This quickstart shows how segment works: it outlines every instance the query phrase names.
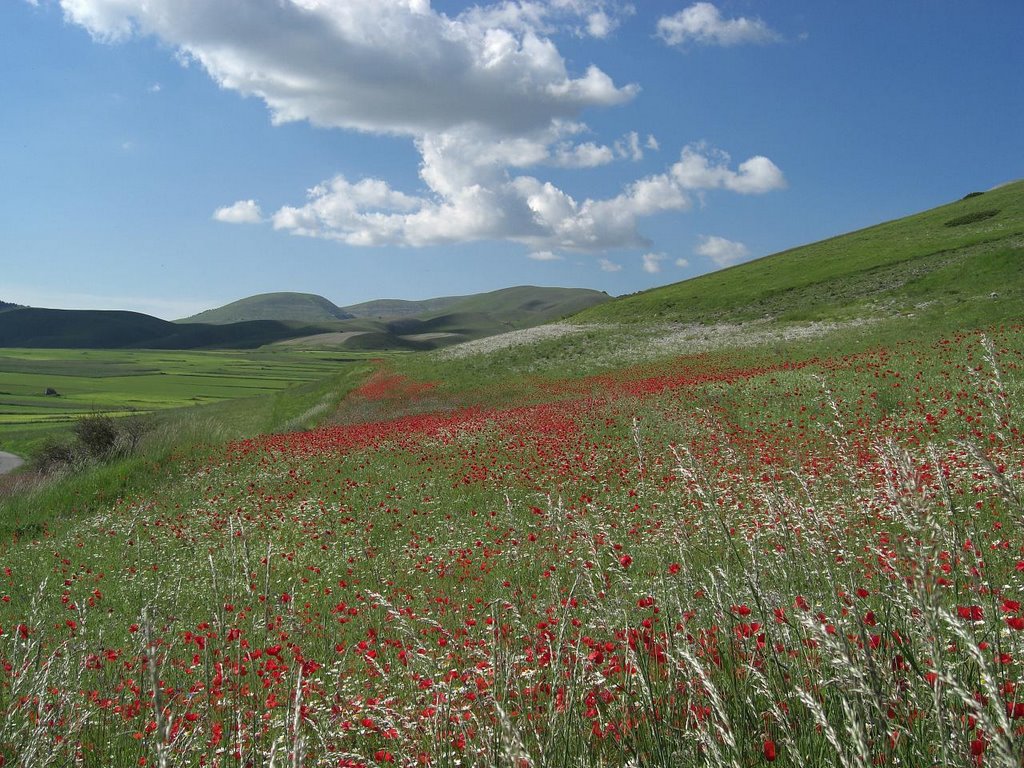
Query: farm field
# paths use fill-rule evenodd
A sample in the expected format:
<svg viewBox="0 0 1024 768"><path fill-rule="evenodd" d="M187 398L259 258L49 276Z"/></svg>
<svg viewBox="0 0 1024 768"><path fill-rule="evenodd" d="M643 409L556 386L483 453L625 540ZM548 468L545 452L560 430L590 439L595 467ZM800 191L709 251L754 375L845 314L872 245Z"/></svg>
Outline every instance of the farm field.
<svg viewBox="0 0 1024 768"><path fill-rule="evenodd" d="M467 387L444 382L454 363L440 355L399 365L381 367L341 404L353 423L235 441L182 460L155 492L124 496L88 518L56 521L43 532L8 544L0 556L0 655L4 660L0 751L9 763L28 765L597 765L1019 765L1024 701L1019 662L1024 650L1024 546L1020 523L1024 460L1019 431L1024 327L1008 325L873 344L869 332L835 355L809 354L811 348L727 347L569 377L518 375L501 387L481 384L474 403Z"/></svg>
<svg viewBox="0 0 1024 768"><path fill-rule="evenodd" d="M316 381L365 356L359 354L342 356L318 351L272 351L234 352L17 349L0 349L0 448L28 449L42 437L68 426L83 415L145 415L159 410L214 403L278 392L294 385ZM51 388L58 396L44 394Z"/></svg>

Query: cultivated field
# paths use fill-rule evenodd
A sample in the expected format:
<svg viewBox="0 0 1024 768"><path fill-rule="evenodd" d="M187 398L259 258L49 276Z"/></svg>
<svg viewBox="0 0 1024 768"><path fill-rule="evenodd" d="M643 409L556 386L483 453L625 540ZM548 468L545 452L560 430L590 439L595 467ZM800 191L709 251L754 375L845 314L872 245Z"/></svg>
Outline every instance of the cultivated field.
<svg viewBox="0 0 1024 768"><path fill-rule="evenodd" d="M320 380L350 362L357 362L358 354L343 360L333 353L288 351L229 352L13 349L0 349L0 448L29 449L41 439L69 426L77 419L87 415L145 415L159 410L219 402L279 392L291 386ZM45 394L52 389L57 395Z"/></svg>

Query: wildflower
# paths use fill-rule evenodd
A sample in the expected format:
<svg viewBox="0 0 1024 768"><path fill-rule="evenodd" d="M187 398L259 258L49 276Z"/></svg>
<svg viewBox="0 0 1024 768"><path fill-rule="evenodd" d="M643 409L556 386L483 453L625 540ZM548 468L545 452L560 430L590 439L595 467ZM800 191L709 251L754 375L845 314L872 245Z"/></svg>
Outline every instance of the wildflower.
<svg viewBox="0 0 1024 768"><path fill-rule="evenodd" d="M770 739L765 739L763 746L763 754L766 761L770 762L774 762L777 756L776 743Z"/></svg>

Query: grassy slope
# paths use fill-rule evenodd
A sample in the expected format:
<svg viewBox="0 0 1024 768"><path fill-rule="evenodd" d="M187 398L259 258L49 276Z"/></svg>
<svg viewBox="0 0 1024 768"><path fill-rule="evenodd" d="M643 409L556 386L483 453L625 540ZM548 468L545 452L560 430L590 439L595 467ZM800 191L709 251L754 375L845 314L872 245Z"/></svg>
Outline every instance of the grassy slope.
<svg viewBox="0 0 1024 768"><path fill-rule="evenodd" d="M518 327L533 321L533 317L543 317L544 322L577 312L584 308L607 300L607 295L594 290L527 286L516 286L482 294L441 297L420 301L382 299L344 307L345 311L359 317L382 319L398 319L409 318L428 319L450 314L478 313L487 314L499 322L509 322Z"/></svg>
<svg viewBox="0 0 1024 768"><path fill-rule="evenodd" d="M353 315L336 306L326 298L314 294L290 292L274 292L247 297L215 309L208 310L177 322L184 323L204 323L220 325L255 320L270 320L300 322L309 324L330 323L339 320L350 319Z"/></svg>
<svg viewBox="0 0 1024 768"><path fill-rule="evenodd" d="M708 322L758 319L767 316L785 319L823 318L863 313L865 302L872 299L939 300L977 295L1004 287L1019 296L1021 236L1024 232L1024 181L1015 183L909 217L776 254L707 275L633 295L582 312L576 319L600 322ZM944 224L961 216L998 209L998 215L970 224L950 228Z"/></svg>

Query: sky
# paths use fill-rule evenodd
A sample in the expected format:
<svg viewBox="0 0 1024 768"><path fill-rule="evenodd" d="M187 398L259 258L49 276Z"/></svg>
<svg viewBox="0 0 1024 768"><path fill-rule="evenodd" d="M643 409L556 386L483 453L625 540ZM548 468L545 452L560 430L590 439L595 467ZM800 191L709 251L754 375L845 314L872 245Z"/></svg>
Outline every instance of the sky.
<svg viewBox="0 0 1024 768"><path fill-rule="evenodd" d="M316 292L342 306L377 298L423 299L525 285L586 287L621 295L673 282L915 212L1024 176L1023 2L943 0L717 0L500 0L0 0L0 300L41 307L133 310L173 320L253 294L278 291Z"/></svg>

